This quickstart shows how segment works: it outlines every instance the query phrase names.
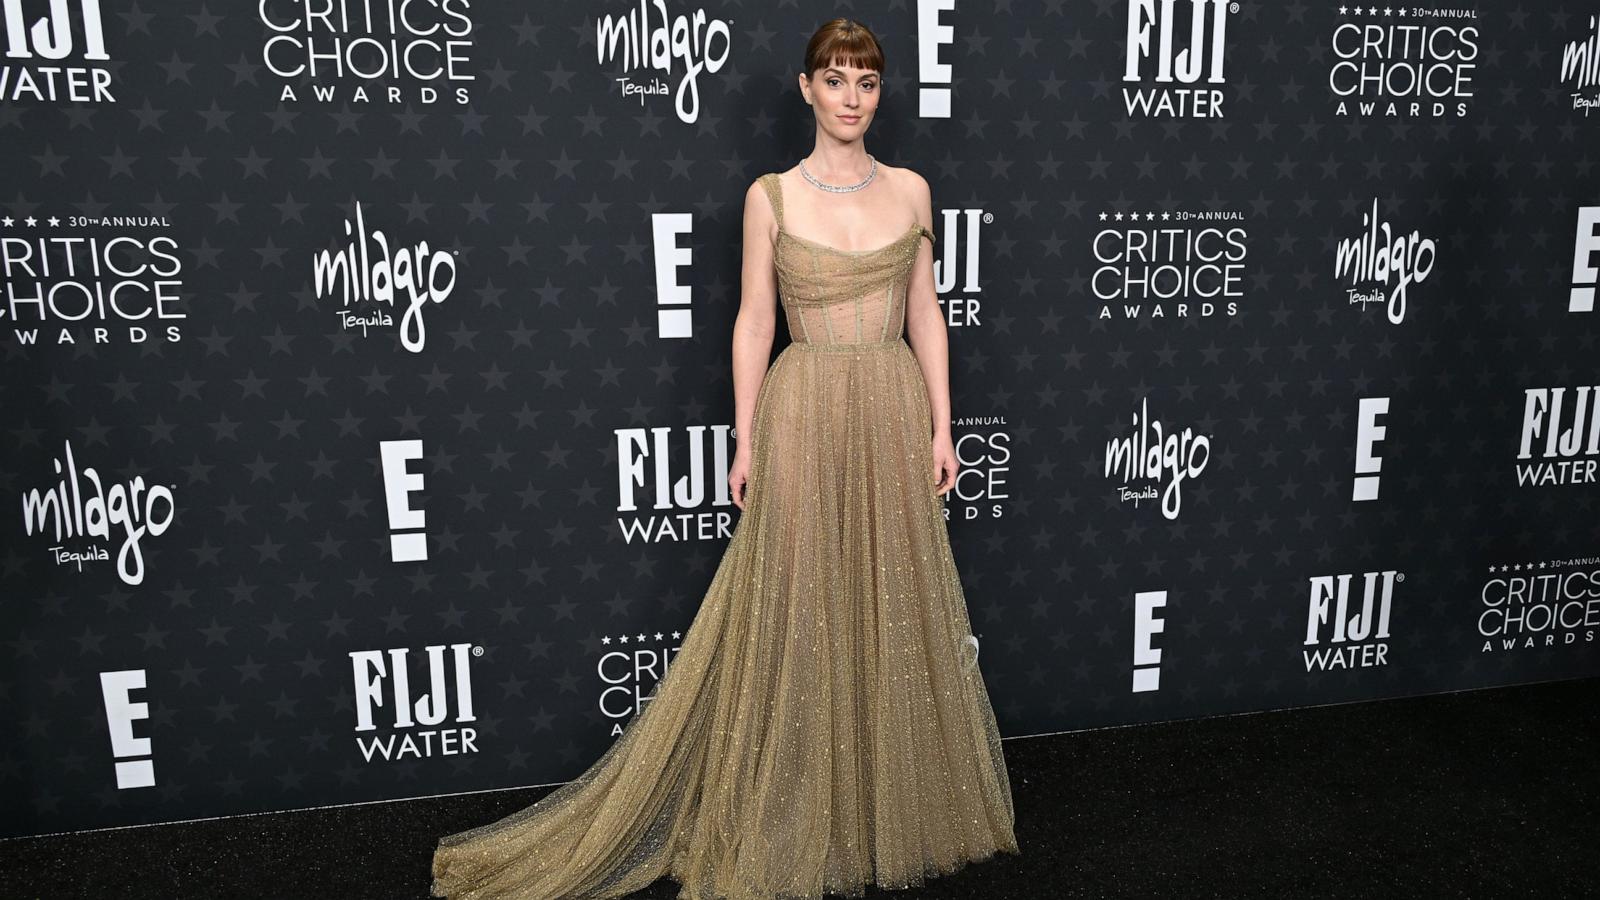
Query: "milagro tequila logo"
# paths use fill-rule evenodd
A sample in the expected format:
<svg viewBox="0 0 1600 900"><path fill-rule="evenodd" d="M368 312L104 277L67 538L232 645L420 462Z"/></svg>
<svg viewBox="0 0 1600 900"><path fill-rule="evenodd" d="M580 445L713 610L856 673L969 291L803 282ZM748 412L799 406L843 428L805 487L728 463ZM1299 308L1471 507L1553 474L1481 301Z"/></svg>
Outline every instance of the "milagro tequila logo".
<svg viewBox="0 0 1600 900"><path fill-rule="evenodd" d="M1517 460L1534 460L1515 464L1518 486L1569 486L1595 483L1597 466L1600 462L1600 386L1581 386L1576 388L1558 387L1525 389L1525 401Z"/></svg>
<svg viewBox="0 0 1600 900"><path fill-rule="evenodd" d="M1408 291L1411 284L1423 282L1432 272L1437 254L1436 242L1431 238L1423 238L1415 228L1408 233L1396 234L1387 221L1379 221L1376 197L1369 211L1362 214L1363 233L1358 237L1341 240L1335 250L1335 276L1349 281L1346 293L1350 305L1384 304L1388 322L1400 324L1406 316Z"/></svg>
<svg viewBox="0 0 1600 900"><path fill-rule="evenodd" d="M410 679L414 672L409 648L351 651L350 655L357 713L356 744L366 762L478 753L476 729L465 724L476 721L472 688L472 661L486 652L481 645L461 644L424 646L427 691L416 696Z"/></svg>
<svg viewBox="0 0 1600 900"><path fill-rule="evenodd" d="M147 484L143 476L136 476L126 483L108 482L94 466L79 469L70 441L64 444L64 454L52 460L54 472L60 477L55 485L45 489L33 488L21 497L25 535L47 535L53 544L48 549L57 565L71 565L81 572L85 563L109 560L110 556L105 545L120 540L115 561L118 575L125 584L137 586L144 582L145 570L142 543L146 537L160 537L175 521L174 485Z"/></svg>
<svg viewBox="0 0 1600 900"><path fill-rule="evenodd" d="M1211 437L1186 427L1181 431L1168 431L1159 420L1148 417L1147 398L1141 401L1141 410L1132 416L1133 434L1106 442L1104 476L1122 481L1117 490L1122 502L1132 501L1136 509L1142 501L1161 498L1162 515L1169 520L1177 519L1181 509L1181 487L1184 482L1201 474L1209 462ZM1158 492L1157 486L1163 482L1166 488Z"/></svg>
<svg viewBox="0 0 1600 900"><path fill-rule="evenodd" d="M1585 116L1600 103L1600 16L1590 15L1588 19L1588 32L1584 37L1567 42L1563 48L1559 76L1560 82L1571 90L1572 110L1582 110Z"/></svg>
<svg viewBox="0 0 1600 900"><path fill-rule="evenodd" d="M1337 23L1330 39L1335 62L1329 71L1329 87L1334 99L1337 116L1431 117L1466 116L1468 101L1474 97L1479 34L1476 9L1415 6L1339 6L1338 15L1352 20Z"/></svg>
<svg viewBox="0 0 1600 900"><path fill-rule="evenodd" d="M1249 235L1240 212L1232 210L1100 211L1098 218L1103 225L1093 238L1092 251L1097 265L1090 280L1095 298L1101 303L1098 318L1151 319L1236 316L1244 293Z"/></svg>
<svg viewBox="0 0 1600 900"><path fill-rule="evenodd" d="M1483 640L1480 653L1543 649L1576 645L1592 645L1596 638L1596 626L1600 624L1600 557L1590 556L1490 565L1479 590L1480 611L1477 618L1477 630Z"/></svg>
<svg viewBox="0 0 1600 900"><path fill-rule="evenodd" d="M730 538L734 522L727 475L731 462L732 427L727 425L695 425L678 428L664 427L615 429L619 513L632 514L617 517L618 528L626 543L702 540ZM640 513L645 504L652 512Z"/></svg>
<svg viewBox="0 0 1600 900"><path fill-rule="evenodd" d="M17 346L34 346L45 340L57 344L141 344L154 339L175 344L183 338L182 265L174 238L158 232L172 226L165 216L26 216L21 219L0 214L0 324Z"/></svg>
<svg viewBox="0 0 1600 900"><path fill-rule="evenodd" d="M425 347L426 329L422 314L426 303L442 303L454 289L458 275L453 253L431 247L425 239L409 247L397 243L392 247L384 230L374 230L369 236L360 203L356 202L354 227L348 218L343 221L344 234L351 239L342 250L319 250L313 261L314 292L317 299L329 299L339 290L340 308L335 311L345 331L358 326L366 337L369 326L393 326L391 311L397 302L404 305L399 335L404 348L416 354ZM350 308L358 304L366 304L360 309Z"/></svg>
<svg viewBox="0 0 1600 900"><path fill-rule="evenodd" d="M99 0L80 0L76 3L60 0L0 0L0 28L4 29L4 64L0 66L0 101L13 102L24 101L82 103L115 103L116 99L111 92L111 74L105 68L75 64L109 61Z"/></svg>
<svg viewBox="0 0 1600 900"><path fill-rule="evenodd" d="M1176 0L1128 0L1125 45L1126 55L1123 81L1142 85L1121 89L1128 116L1172 118L1215 118L1223 116L1224 71L1226 27L1229 15L1239 11L1239 3L1226 0L1189 0L1180 7Z"/></svg>
<svg viewBox="0 0 1600 900"><path fill-rule="evenodd" d="M1405 580L1404 572L1388 571L1310 577L1306 633L1302 655L1307 672L1382 666L1387 664L1387 646L1394 587ZM1358 576L1360 580L1359 605L1352 595L1352 584Z"/></svg>
<svg viewBox="0 0 1600 900"><path fill-rule="evenodd" d="M474 23L469 13L471 0L427 0L423 2L310 2L306 0L260 0L255 4L260 21L272 34L262 45L262 62L274 76L310 85L309 99L324 103L342 102L371 103L374 99L367 84L357 83L347 95L334 80L382 83L376 98L390 104L414 102L431 105L439 100L439 88L426 82L443 81L456 105L466 105L471 99L468 83L476 80L471 73ZM295 85L285 82L278 97L281 102L299 101Z"/></svg>
<svg viewBox="0 0 1600 900"><path fill-rule="evenodd" d="M619 62L624 74L616 80L623 97L637 96L642 107L646 97L675 93L675 112L683 123L697 122L699 107L699 78L702 72L718 73L731 54L730 20L711 19L702 8L687 14L669 14L666 0L638 0L637 7L620 16L607 14L596 21L597 63ZM667 82L679 66L683 71L674 90ZM640 69L655 70L642 79L630 73Z"/></svg>

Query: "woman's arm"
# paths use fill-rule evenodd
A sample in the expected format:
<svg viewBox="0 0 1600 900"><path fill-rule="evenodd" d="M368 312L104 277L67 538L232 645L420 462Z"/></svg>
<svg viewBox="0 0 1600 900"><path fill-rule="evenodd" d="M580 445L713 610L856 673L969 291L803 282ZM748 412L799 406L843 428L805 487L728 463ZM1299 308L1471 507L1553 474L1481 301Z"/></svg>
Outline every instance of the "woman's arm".
<svg viewBox="0 0 1600 900"><path fill-rule="evenodd" d="M950 394L948 376L948 340L947 329L934 287L932 240L918 239L919 251L908 280L906 320L908 337L923 374L927 389L932 419L932 438L949 438L951 429ZM923 177L907 168L914 195L918 221L932 233L933 225L930 188Z"/></svg>
<svg viewBox="0 0 1600 900"><path fill-rule="evenodd" d="M745 196L742 233L741 303L733 327L732 358L735 404L736 455L750 451L756 399L768 368L775 331L777 293L773 254L776 220L769 198L759 182L752 182Z"/></svg>

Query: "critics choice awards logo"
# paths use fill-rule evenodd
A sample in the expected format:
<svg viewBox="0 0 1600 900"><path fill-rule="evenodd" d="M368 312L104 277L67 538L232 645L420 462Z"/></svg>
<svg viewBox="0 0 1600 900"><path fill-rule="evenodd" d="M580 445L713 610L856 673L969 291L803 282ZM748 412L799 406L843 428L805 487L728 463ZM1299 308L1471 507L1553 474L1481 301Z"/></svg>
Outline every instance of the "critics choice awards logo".
<svg viewBox="0 0 1600 900"><path fill-rule="evenodd" d="M115 103L109 70L89 64L109 61L99 0L0 0L0 28L3 32L4 57L0 61L0 102L85 103Z"/></svg>
<svg viewBox="0 0 1600 900"><path fill-rule="evenodd" d="M699 83L701 72L718 73L731 55L730 21L710 18L702 8L686 14L669 14L665 0L639 0L636 7L621 15L605 14L596 21L597 62L603 66L609 63L619 64L624 74L616 79L622 97L637 97L642 107L647 97L673 95L675 112L682 123L696 123L700 106ZM678 78L676 85L667 83L673 76Z"/></svg>
<svg viewBox="0 0 1600 900"><path fill-rule="evenodd" d="M442 90L432 82L442 82L447 97L460 106L469 103L474 29L469 0L408 0L381 2L333 2L329 0L259 0L255 8L267 35L262 46L262 61L271 74L286 80L279 92L279 101L346 102L437 103ZM310 91L302 97L289 79L304 83L299 89Z"/></svg>
<svg viewBox="0 0 1600 900"><path fill-rule="evenodd" d="M1480 653L1527 651L1574 645L1593 645L1600 622L1600 556L1493 565L1489 569L1480 587L1477 629L1483 641Z"/></svg>
<svg viewBox="0 0 1600 900"><path fill-rule="evenodd" d="M27 217L0 216L0 331L16 345L138 344L153 340L175 343L182 339L182 321L188 318L182 307L183 269L175 239L161 232L171 227L165 216Z"/></svg>
<svg viewBox="0 0 1600 900"><path fill-rule="evenodd" d="M1010 497L1009 481L1012 466L1011 433L1006 417L1002 415L956 417L952 421L952 440L957 458L958 472L955 484L950 492L945 495L943 512L947 522L953 518L968 521L982 518L999 519L1005 515Z"/></svg>
<svg viewBox="0 0 1600 900"><path fill-rule="evenodd" d="M682 649L679 643L683 633L674 630L667 632L604 635L600 640L600 654L595 664L595 671L601 683L597 703L600 712L609 725L611 737L620 736L631 718L653 700L673 660Z"/></svg>
<svg viewBox="0 0 1600 900"><path fill-rule="evenodd" d="M1474 93L1480 37L1476 9L1399 6L1339 6L1340 20L1330 36L1333 61L1328 80L1337 115L1356 117L1424 117L1465 116Z"/></svg>
<svg viewBox="0 0 1600 900"><path fill-rule="evenodd" d="M1111 318L1164 320L1237 315L1244 290L1249 235L1240 212L1227 210L1168 210L1100 213L1101 229L1093 236L1091 249L1096 265L1090 282L1101 319Z"/></svg>
<svg viewBox="0 0 1600 900"><path fill-rule="evenodd" d="M103 477L98 469L92 466L80 468L69 441L61 455L52 460L56 483L45 489L33 488L22 496L22 516L26 536L46 536L53 544L48 548L57 565L70 565L81 572L84 564L109 560L108 544L116 546L116 567L119 578L128 585L140 585L144 582L145 570L142 542L146 536L158 537L166 532L175 519L174 486L149 483L141 474L122 484Z"/></svg>

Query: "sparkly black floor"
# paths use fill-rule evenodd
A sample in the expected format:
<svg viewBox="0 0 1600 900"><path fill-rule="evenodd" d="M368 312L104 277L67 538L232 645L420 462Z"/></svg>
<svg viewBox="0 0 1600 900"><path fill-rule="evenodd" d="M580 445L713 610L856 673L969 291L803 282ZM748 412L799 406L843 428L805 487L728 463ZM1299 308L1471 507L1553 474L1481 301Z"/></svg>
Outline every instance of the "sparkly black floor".
<svg viewBox="0 0 1600 900"><path fill-rule="evenodd" d="M1600 678L1005 741L1016 806L1020 856L999 856L910 891L870 891L869 897L915 900L926 898L1191 897L1600 896ZM549 788L0 842L0 895L9 898L426 898L430 853L438 836L478 825L533 802ZM634 898L675 899L677 886L665 879Z"/></svg>

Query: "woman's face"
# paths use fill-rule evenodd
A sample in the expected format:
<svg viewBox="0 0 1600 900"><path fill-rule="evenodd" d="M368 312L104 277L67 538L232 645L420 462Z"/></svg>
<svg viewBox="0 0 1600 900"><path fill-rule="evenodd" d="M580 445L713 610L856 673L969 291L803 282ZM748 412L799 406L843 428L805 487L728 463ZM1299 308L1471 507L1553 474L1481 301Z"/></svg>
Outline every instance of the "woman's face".
<svg viewBox="0 0 1600 900"><path fill-rule="evenodd" d="M802 76L802 91L808 102L813 106L819 127L844 142L860 139L873 119L879 101L880 79L877 70L856 68L841 64L835 64L819 70L810 77Z"/></svg>

